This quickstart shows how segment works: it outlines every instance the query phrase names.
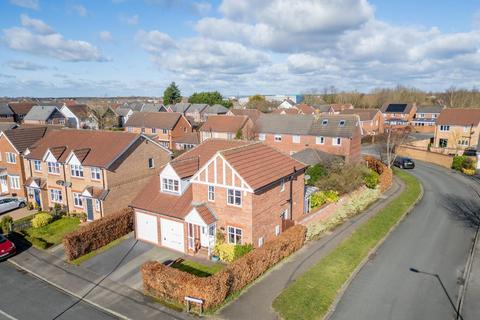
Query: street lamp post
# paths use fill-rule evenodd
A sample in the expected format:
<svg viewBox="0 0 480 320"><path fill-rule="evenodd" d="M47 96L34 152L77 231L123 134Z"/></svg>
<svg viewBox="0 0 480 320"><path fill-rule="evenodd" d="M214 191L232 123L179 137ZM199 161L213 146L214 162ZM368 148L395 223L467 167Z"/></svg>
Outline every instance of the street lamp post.
<svg viewBox="0 0 480 320"><path fill-rule="evenodd" d="M419 270L415 268L409 268L410 271L416 273L423 274L436 278L440 284L442 288L450 303L456 314L456 319L459 319L464 320L458 309L455 305L449 294L444 285L439 275Z"/></svg>

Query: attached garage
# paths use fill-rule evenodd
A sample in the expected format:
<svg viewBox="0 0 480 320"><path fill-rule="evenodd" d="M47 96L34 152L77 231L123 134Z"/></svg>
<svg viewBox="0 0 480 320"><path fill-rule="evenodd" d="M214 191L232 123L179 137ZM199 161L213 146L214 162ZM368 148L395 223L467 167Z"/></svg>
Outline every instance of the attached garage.
<svg viewBox="0 0 480 320"><path fill-rule="evenodd" d="M171 249L183 252L185 251L184 242L184 223L162 218L160 218L161 224L161 245Z"/></svg>
<svg viewBox="0 0 480 320"><path fill-rule="evenodd" d="M135 215L136 219L136 231L135 229L137 239L145 241L156 244L158 244L158 220L157 216L143 213L137 211Z"/></svg>

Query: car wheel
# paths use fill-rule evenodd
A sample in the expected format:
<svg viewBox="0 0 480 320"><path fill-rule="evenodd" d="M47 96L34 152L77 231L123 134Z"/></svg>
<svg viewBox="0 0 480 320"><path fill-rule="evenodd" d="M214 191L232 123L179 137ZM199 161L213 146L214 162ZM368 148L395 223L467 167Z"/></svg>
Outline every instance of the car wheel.
<svg viewBox="0 0 480 320"><path fill-rule="evenodd" d="M19 208L22 208L26 206L27 205L23 202L20 202L19 204Z"/></svg>

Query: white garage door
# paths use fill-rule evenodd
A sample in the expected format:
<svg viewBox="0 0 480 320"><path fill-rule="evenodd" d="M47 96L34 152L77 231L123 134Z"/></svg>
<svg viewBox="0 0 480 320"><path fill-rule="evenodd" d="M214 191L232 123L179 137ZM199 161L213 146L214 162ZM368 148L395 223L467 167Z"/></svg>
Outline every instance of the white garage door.
<svg viewBox="0 0 480 320"><path fill-rule="evenodd" d="M146 241L153 243L158 244L158 221L156 216L145 214L140 212L136 212L136 235L138 239Z"/></svg>
<svg viewBox="0 0 480 320"><path fill-rule="evenodd" d="M163 246L179 251L184 252L184 225L185 224L166 219L160 218L161 222L161 230L162 246Z"/></svg>

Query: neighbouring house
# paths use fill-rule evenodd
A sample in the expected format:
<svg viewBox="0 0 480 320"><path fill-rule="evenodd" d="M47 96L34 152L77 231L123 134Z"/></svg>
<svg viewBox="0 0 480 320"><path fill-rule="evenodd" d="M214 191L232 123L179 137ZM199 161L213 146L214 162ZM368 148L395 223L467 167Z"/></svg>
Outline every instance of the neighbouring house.
<svg viewBox="0 0 480 320"><path fill-rule="evenodd" d="M227 115L244 116L248 116L254 123L259 119L262 114L262 112L257 109L253 109L248 108L244 109L230 109L227 114Z"/></svg>
<svg viewBox="0 0 480 320"><path fill-rule="evenodd" d="M133 110L129 108L120 107L116 109L115 112L119 119L119 123L120 127L124 127L129 118L134 112Z"/></svg>
<svg viewBox="0 0 480 320"><path fill-rule="evenodd" d="M88 221L97 219L126 208L136 195L136 190L141 190L153 175L157 175L161 167L170 160L171 152L163 146L144 135L124 132L79 130L54 130L45 136L26 152L26 180L25 184L29 201L46 210L57 205L65 208L70 212L86 213Z"/></svg>
<svg viewBox="0 0 480 320"><path fill-rule="evenodd" d="M451 154L461 154L466 149L476 149L479 142L480 124L480 109L474 108L469 109L457 108L441 110L435 126L434 141L434 145L430 150Z"/></svg>
<svg viewBox="0 0 480 320"><path fill-rule="evenodd" d="M264 243L273 239L304 216L304 172L306 165L301 163L263 143L255 142L210 139L176 158L162 168L159 175L151 179L149 183L138 195L131 204L135 211L135 235L137 239L184 253L210 255L215 245L217 233L223 233L228 244L251 244L255 247L261 247Z"/></svg>
<svg viewBox="0 0 480 320"><path fill-rule="evenodd" d="M27 124L44 125L48 124L49 125L59 125L63 126L67 124L67 119L65 115L61 112L57 106L35 105L30 110L23 119L23 123Z"/></svg>
<svg viewBox="0 0 480 320"><path fill-rule="evenodd" d="M170 112L176 112L184 114L186 113L191 104L189 103L175 103L177 104L167 106L167 111Z"/></svg>
<svg viewBox="0 0 480 320"><path fill-rule="evenodd" d="M19 127L19 124L14 122L0 122L0 131L6 131L4 130L14 129Z"/></svg>
<svg viewBox="0 0 480 320"><path fill-rule="evenodd" d="M212 115L211 114L200 129L200 138L201 142L211 138L231 140L236 139L244 139L249 140L254 138L254 123L249 117L245 116Z"/></svg>
<svg viewBox="0 0 480 320"><path fill-rule="evenodd" d="M429 132L433 133L435 131L435 127L436 121L441 112L445 107L438 105L434 105L430 106L418 106L415 114L411 122L412 126L413 124L413 129L418 132Z"/></svg>
<svg viewBox="0 0 480 320"><path fill-rule="evenodd" d="M286 98L279 104L277 108L280 109L287 109L294 108L296 104L292 99L288 98Z"/></svg>
<svg viewBox="0 0 480 320"><path fill-rule="evenodd" d="M359 116L360 120L361 128L362 126L363 135L373 135L382 134L384 131L384 119L382 114L379 109L346 109L342 111L341 110L340 114L354 114Z"/></svg>
<svg viewBox="0 0 480 320"><path fill-rule="evenodd" d="M194 132L186 133L187 134L181 136L174 139L174 149L177 150L188 150L193 148L200 144L200 133L196 131L192 131Z"/></svg>
<svg viewBox="0 0 480 320"><path fill-rule="evenodd" d="M311 106L315 109L315 113L318 114L334 114L334 110L332 106L328 104L323 104L325 105L315 105Z"/></svg>
<svg viewBox="0 0 480 320"><path fill-rule="evenodd" d="M400 128L408 126L410 122L413 118L416 112L417 107L415 103L385 103L380 109L384 117L386 126L396 128Z"/></svg>
<svg viewBox="0 0 480 320"><path fill-rule="evenodd" d="M60 110L61 113L67 118L68 122L68 126L73 128L80 129L98 129L98 121L91 111L87 105L83 104L69 105L64 104Z"/></svg>
<svg viewBox="0 0 480 320"><path fill-rule="evenodd" d="M299 111L300 114L311 115L312 115L316 114L316 110L313 106L306 104L303 103L296 106L296 107Z"/></svg>
<svg viewBox="0 0 480 320"><path fill-rule="evenodd" d="M202 112L201 119L202 121L206 121L210 115L224 115L228 113L229 111L230 110L222 105L216 104L215 105L209 106Z"/></svg>
<svg viewBox="0 0 480 320"><path fill-rule="evenodd" d="M193 122L198 123L202 121L202 115L205 110L208 106L207 104L191 104L189 108L186 110L185 115L187 117L191 117L193 120Z"/></svg>
<svg viewBox="0 0 480 320"><path fill-rule="evenodd" d="M13 112L7 103L3 103L1 104L0 105L0 122L14 122L14 114Z"/></svg>
<svg viewBox="0 0 480 320"><path fill-rule="evenodd" d="M34 102L13 102L9 103L9 108L13 111L14 115L14 122L18 123L22 123L23 119L35 104Z"/></svg>
<svg viewBox="0 0 480 320"><path fill-rule="evenodd" d="M25 151L33 145L44 136L50 129L46 126L39 127L19 128L2 131L0 134L0 191L1 195L9 195L13 196L26 197L26 193L24 185L26 180L24 162Z"/></svg>
<svg viewBox="0 0 480 320"><path fill-rule="evenodd" d="M293 154L292 158L307 165L312 166L319 164L325 165L330 163L344 161L344 157L330 154L317 149L311 148L307 148Z"/></svg>
<svg viewBox="0 0 480 320"><path fill-rule="evenodd" d="M147 103L145 105L144 103L140 111L141 112L165 112L167 111L165 107L161 104Z"/></svg>
<svg viewBox="0 0 480 320"><path fill-rule="evenodd" d="M334 114L338 114L345 110L349 110L354 109L354 106L351 104L330 104L332 111Z"/></svg>
<svg viewBox="0 0 480 320"><path fill-rule="evenodd" d="M172 150L174 147L174 140L193 131L190 123L183 114L174 112L134 112L129 118L125 124L126 131L136 133L141 133L149 135L154 135L156 140L162 145Z"/></svg>
<svg viewBox="0 0 480 320"><path fill-rule="evenodd" d="M362 131L358 115L336 115L322 114L317 117L306 115L285 115L263 114L257 122L257 139L266 143L288 154L293 154L306 148L314 148L331 154L345 157L347 162L354 162L360 160L360 151Z"/></svg>
<svg viewBox="0 0 480 320"><path fill-rule="evenodd" d="M300 114L300 110L299 110L294 107L290 108L278 108L272 111L271 113L274 114L287 115L285 114L292 115Z"/></svg>

